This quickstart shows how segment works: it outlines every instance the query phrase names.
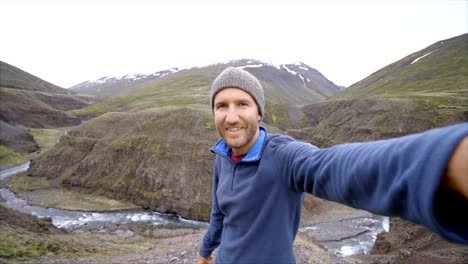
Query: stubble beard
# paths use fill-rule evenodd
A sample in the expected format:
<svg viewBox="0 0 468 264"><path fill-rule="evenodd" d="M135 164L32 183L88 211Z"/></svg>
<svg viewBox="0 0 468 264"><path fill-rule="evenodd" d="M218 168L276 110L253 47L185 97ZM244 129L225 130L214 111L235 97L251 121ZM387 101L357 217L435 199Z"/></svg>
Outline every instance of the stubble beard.
<svg viewBox="0 0 468 264"><path fill-rule="evenodd" d="M218 128L218 132L219 134L223 139L227 145L233 149L239 149L244 147L248 145L253 139L258 128L258 126L251 126L247 131L246 137L245 140L236 143L237 139L232 140L232 139L226 136L225 135L225 130L222 130Z"/></svg>

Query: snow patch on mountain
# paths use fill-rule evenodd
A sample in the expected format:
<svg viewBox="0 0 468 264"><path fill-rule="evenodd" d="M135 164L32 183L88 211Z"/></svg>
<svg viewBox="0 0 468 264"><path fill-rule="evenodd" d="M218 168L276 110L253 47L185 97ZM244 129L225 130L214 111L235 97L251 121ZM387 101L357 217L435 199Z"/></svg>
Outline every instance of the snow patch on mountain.
<svg viewBox="0 0 468 264"><path fill-rule="evenodd" d="M150 74L140 74L142 73L134 74L127 74L120 77L112 76L105 76L93 81L88 81L87 87L88 86L98 84L102 84L106 83L122 81L135 81L151 77L158 77L160 78L172 73L178 72L180 70L176 67L170 69L157 72Z"/></svg>
<svg viewBox="0 0 468 264"><path fill-rule="evenodd" d="M298 75L296 74L298 73L290 69L285 65L281 65L283 69L284 69L290 73L294 75Z"/></svg>
<svg viewBox="0 0 468 264"><path fill-rule="evenodd" d="M411 64L413 64L425 57L431 54L436 51L438 51L436 50L434 51L432 51L425 54L417 58L410 63Z"/></svg>

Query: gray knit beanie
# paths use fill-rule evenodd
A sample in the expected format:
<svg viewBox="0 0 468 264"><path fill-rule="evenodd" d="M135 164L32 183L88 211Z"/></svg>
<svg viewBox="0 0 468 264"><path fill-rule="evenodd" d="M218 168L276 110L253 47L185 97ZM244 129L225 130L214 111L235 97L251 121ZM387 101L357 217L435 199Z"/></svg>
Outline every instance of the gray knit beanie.
<svg viewBox="0 0 468 264"><path fill-rule="evenodd" d="M234 67L228 67L215 79L211 87L210 98L210 102L213 111L214 105L214 98L217 93L224 88L238 88L243 90L251 95L254 99L258 107L259 113L262 117L264 113L264 104L265 106L263 89L258 79L248 72L244 70Z"/></svg>

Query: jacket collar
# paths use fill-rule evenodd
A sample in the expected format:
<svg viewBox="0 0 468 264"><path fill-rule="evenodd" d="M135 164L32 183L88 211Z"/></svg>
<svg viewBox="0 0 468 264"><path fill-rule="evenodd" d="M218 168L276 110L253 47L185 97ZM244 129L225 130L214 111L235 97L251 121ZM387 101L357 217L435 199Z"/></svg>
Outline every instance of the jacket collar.
<svg viewBox="0 0 468 264"><path fill-rule="evenodd" d="M254 145L249 151L246 156L242 159L242 162L247 162L256 161L260 159L265 140L267 132L265 128L260 126L260 133L256 143ZM228 146L223 139L220 139L217 143L211 150L213 153L224 156L229 157L231 147Z"/></svg>

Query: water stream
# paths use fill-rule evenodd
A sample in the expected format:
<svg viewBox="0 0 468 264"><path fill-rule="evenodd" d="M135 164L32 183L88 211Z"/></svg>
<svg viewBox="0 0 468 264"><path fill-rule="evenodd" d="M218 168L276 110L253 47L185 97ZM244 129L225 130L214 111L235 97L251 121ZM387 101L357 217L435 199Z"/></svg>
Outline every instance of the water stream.
<svg viewBox="0 0 468 264"><path fill-rule="evenodd" d="M42 218L51 218L54 225L67 230L77 232L84 230L93 230L102 231L108 226L120 226L124 228L127 225L138 225L155 226L167 228L192 228L194 229L205 228L209 225L203 222L185 219L179 216L170 214L164 214L142 209L124 210L108 212L88 212L74 211L52 208L47 208L31 205L26 201L17 197L14 193L7 189L0 189L0 194L6 201L7 206L21 212L26 213ZM367 217L356 217L321 223L300 228L300 232L305 232L316 239L320 243L329 251L339 256L345 256L369 253L375 242L378 233L389 231L389 221L388 217L373 215ZM0 180L28 170L29 166L29 162L7 170L0 171Z"/></svg>
<svg viewBox="0 0 468 264"><path fill-rule="evenodd" d="M185 219L179 216L171 214L165 214L143 209L122 210L106 212L89 212L75 211L53 208L47 208L31 205L26 201L17 197L14 193L7 189L0 189L0 194L6 201L6 205L11 208L21 212L30 214L40 218L51 218L54 225L60 228L66 229L70 231L75 231L84 227L88 230L99 230L103 229L105 225L110 225L143 224L171 228L192 228L197 229L207 227L208 223L204 222ZM19 166L5 170L0 172L0 180L28 170L29 166L29 162Z"/></svg>
<svg viewBox="0 0 468 264"><path fill-rule="evenodd" d="M379 233L385 232L389 232L389 217L369 214L369 216L355 217L347 218L335 221L325 222L301 228L302 231L313 237L329 251L340 256L347 256L359 254L367 254L371 251Z"/></svg>

